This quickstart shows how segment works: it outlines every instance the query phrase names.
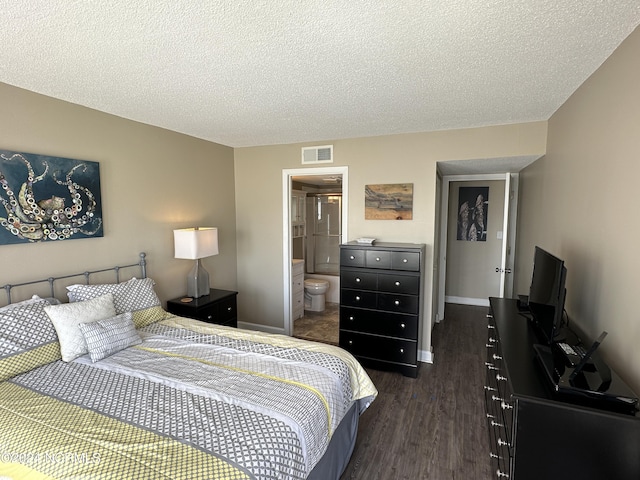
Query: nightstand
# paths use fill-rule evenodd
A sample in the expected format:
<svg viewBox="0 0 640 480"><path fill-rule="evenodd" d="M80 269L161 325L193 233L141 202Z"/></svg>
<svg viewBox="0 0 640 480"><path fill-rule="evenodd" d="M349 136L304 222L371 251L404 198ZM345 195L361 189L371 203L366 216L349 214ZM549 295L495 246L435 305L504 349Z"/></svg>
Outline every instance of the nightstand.
<svg viewBox="0 0 640 480"><path fill-rule="evenodd" d="M226 326L237 327L237 310L236 297L239 292L215 289L210 289L210 294L194 299L189 302L185 302L181 301L185 296L167 301L167 311L175 315L191 318L207 322Z"/></svg>

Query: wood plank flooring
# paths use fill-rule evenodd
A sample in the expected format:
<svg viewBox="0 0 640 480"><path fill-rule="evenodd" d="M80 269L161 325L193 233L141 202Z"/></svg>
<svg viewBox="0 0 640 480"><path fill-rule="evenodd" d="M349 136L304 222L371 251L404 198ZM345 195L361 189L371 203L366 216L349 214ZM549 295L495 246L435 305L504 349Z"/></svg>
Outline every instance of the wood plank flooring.
<svg viewBox="0 0 640 480"><path fill-rule="evenodd" d="M486 420L484 410L484 397L486 340L488 308L447 304L445 312L445 320L435 326L433 332L434 364L421 364L417 380L396 373L367 370L379 392L378 397L361 417L355 450L341 480L424 480L482 480L491 478Z"/></svg>

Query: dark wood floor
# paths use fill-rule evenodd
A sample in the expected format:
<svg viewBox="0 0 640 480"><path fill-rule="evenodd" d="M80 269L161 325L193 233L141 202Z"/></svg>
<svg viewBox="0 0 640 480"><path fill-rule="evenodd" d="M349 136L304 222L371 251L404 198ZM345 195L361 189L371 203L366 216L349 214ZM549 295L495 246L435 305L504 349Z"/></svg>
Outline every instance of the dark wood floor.
<svg viewBox="0 0 640 480"><path fill-rule="evenodd" d="M378 397L361 417L357 443L350 462L341 479L375 480L424 480L482 480L491 478L486 420L484 411L485 351L488 308L453 305L447 305L444 321L434 327L433 334L434 364L421 364L417 380L395 373L367 370L379 392Z"/></svg>

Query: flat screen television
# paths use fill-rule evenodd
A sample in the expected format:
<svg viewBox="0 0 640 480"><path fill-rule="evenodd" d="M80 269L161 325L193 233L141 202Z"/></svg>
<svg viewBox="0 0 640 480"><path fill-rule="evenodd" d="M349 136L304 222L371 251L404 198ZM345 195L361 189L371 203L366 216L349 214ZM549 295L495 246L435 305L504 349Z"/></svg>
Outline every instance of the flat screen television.
<svg viewBox="0 0 640 480"><path fill-rule="evenodd" d="M565 285L567 271L562 260L541 248L537 246L535 248L533 272L528 301L530 311L534 321L547 343L551 344L559 340L558 335L562 327L565 298L566 294Z"/></svg>

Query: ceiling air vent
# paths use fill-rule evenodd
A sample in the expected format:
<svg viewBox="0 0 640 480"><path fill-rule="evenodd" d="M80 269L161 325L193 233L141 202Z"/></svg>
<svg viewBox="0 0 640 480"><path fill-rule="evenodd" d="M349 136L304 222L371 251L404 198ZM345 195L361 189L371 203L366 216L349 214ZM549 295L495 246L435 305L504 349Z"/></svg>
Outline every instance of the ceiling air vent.
<svg viewBox="0 0 640 480"><path fill-rule="evenodd" d="M329 145L325 146L307 147L302 148L302 164L310 164L329 163L333 163L333 145Z"/></svg>

